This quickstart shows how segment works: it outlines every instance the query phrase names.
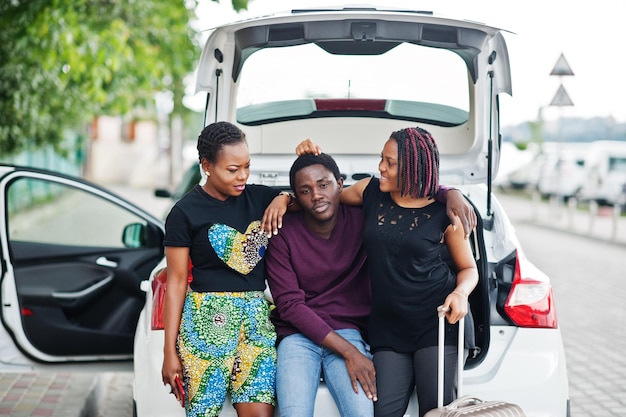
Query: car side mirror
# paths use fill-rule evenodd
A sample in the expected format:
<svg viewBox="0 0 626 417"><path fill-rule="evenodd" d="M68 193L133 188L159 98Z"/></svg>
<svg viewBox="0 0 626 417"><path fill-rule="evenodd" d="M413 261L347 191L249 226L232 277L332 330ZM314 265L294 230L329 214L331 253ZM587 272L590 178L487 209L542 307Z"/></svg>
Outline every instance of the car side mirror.
<svg viewBox="0 0 626 417"><path fill-rule="evenodd" d="M166 198L171 198L172 196L172 194L169 190L160 188L155 190L154 191L154 195L155 197Z"/></svg>
<svg viewBox="0 0 626 417"><path fill-rule="evenodd" d="M146 225L141 223L131 223L124 227L122 238L122 241L125 247L131 248L152 247L160 246L163 243L159 237L162 236L162 232L156 226L149 224Z"/></svg>

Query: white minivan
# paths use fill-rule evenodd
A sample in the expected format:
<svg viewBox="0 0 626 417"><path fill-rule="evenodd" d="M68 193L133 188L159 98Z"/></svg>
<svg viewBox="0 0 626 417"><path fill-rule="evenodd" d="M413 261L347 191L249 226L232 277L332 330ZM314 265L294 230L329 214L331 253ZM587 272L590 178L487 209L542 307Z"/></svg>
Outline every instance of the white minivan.
<svg viewBox="0 0 626 417"><path fill-rule="evenodd" d="M626 141L595 141L590 144L585 160L585 178L579 196L582 200L595 201L600 204L606 204L610 205L626 203Z"/></svg>
<svg viewBox="0 0 626 417"><path fill-rule="evenodd" d="M348 186L364 176L376 175L380 151L392 131L417 124L434 134L440 151L441 183L460 188L475 207L480 222L470 238L481 280L470 297L477 346L464 367L464 394L518 403L530 417L569 416L569 395L565 356L549 277L527 259L504 210L491 191L491 183L498 171L501 144L499 102L501 94L512 93L508 53L501 29L424 11L342 7L295 10L223 25L213 30L205 45L198 69L196 88L206 101L205 125L220 119L235 123L246 132L252 159L250 182L288 189L288 174L297 144L305 137L313 138L325 151L335 157ZM78 179L20 167L0 166L1 232L2 257L0 362L29 369L100 363L133 365L135 415L142 417L183 417L185 412L162 384L163 333L162 310L166 283L162 221L101 188ZM315 416L333 417L339 414L323 381L317 393ZM236 416L234 408L227 403L220 416ZM417 416L415 397L405 415Z"/></svg>
<svg viewBox="0 0 626 417"><path fill-rule="evenodd" d="M552 196L564 199L577 196L585 180L585 158L588 152L589 143L574 143L568 144L547 142L543 144L542 149L543 162L540 166L538 174L537 189L542 196L548 197Z"/></svg>

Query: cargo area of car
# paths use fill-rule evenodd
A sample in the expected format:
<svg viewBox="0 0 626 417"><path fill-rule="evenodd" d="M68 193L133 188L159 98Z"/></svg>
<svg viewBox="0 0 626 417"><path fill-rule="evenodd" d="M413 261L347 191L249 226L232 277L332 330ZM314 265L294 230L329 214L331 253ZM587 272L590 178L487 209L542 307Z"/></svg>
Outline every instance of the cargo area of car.
<svg viewBox="0 0 626 417"><path fill-rule="evenodd" d="M203 50L195 89L206 93L205 124L218 120L234 121L245 132L251 156L249 183L262 184L282 189L289 189L289 169L295 158L295 147L307 137L336 159L346 187L365 177L377 176L381 150L392 132L416 125L429 131L437 142L440 160L440 184L455 186L487 184L485 191L468 197L475 204L479 224L469 238L479 270L480 282L469 298L476 346L470 353L466 368L474 368L483 361L489 349L491 324L516 325L505 318L506 288L511 289L512 277L508 277L509 266L516 267L516 248L508 247L497 255L496 263L504 259L504 266L494 266L488 259L487 251L491 257L494 225L490 181L497 174L499 159L498 93L510 93L510 73L506 46L499 29L467 21L433 20L432 14L385 10L377 12L347 7L332 13L328 10L308 11L229 25L210 38Z"/></svg>

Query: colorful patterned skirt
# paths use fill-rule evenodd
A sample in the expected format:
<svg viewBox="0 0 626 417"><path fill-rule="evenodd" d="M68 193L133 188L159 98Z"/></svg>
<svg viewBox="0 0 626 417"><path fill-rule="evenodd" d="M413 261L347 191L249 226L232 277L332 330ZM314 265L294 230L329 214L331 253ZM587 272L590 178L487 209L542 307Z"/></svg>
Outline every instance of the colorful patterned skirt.
<svg viewBox="0 0 626 417"><path fill-rule="evenodd" d="M218 416L229 393L233 403L244 403L257 402L276 405L275 388L276 356L275 344L276 336L274 328L269 318L270 306L262 291L249 292L188 292L183 309L178 342L178 350L183 366L186 401L186 416Z"/></svg>

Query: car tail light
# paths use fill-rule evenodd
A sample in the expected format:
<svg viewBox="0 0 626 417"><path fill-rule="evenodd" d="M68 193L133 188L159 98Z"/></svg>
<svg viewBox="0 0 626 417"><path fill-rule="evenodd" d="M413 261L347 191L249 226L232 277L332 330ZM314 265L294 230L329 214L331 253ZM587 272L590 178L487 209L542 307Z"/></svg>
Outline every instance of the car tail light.
<svg viewBox="0 0 626 417"><path fill-rule="evenodd" d="M24 316L33 316L34 314L34 312L29 308L24 307L22 308L21 309L21 315Z"/></svg>
<svg viewBox="0 0 626 417"><path fill-rule="evenodd" d="M557 328L557 318L554 303L552 287L544 274L528 261L520 260L519 253L516 259L516 265L511 289L504 306L504 309L508 317L517 325L521 327L544 328Z"/></svg>
<svg viewBox="0 0 626 417"><path fill-rule="evenodd" d="M167 271L165 268L156 273L156 274L152 281L152 303L151 326L152 330L164 330L164 324L163 309L165 296L167 276ZM188 285L192 279L191 269L192 271L192 265L190 260L188 270Z"/></svg>

